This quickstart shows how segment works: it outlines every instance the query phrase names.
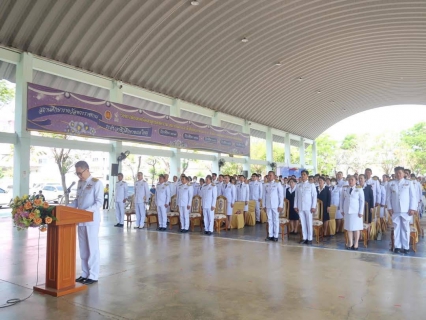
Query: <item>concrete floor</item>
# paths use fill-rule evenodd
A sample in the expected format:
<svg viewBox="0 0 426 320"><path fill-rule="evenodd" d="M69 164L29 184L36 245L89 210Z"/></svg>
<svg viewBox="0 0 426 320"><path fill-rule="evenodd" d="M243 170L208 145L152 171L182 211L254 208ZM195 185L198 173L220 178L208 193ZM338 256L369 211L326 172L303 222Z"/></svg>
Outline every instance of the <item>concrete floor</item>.
<svg viewBox="0 0 426 320"><path fill-rule="evenodd" d="M210 237L197 233L189 234L113 228L114 214L105 211L100 233L101 253L101 275L98 284L90 286L86 292L55 298L36 293L25 302L5 309L0 309L0 319L180 319L363 319L423 319L426 311L426 269L423 239L420 243L418 255L396 256L387 252L387 240L374 244L378 249L369 249L358 252L341 250L339 236L320 246L298 246L294 240L276 243L264 243L264 225L224 233L220 236ZM39 230L17 231L8 216L0 214L0 304L11 298L23 298L29 295L36 280ZM45 233L41 233L40 246L39 283L44 283L45 263Z"/></svg>

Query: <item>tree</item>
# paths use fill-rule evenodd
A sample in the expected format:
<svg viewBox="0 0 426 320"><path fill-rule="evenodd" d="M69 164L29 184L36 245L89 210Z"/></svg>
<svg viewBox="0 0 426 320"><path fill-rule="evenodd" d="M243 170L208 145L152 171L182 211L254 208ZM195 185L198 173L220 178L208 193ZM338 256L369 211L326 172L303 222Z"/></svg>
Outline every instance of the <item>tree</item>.
<svg viewBox="0 0 426 320"><path fill-rule="evenodd" d="M191 160L189 159L182 159L181 166L182 164L182 169L181 174L184 174L185 172L188 168Z"/></svg>
<svg viewBox="0 0 426 320"><path fill-rule="evenodd" d="M60 174L61 178L61 182L64 193L63 197L60 202L66 206L69 202L69 194L65 191L67 191L66 175L74 165L74 164L78 158L78 156L73 157L71 154L72 149L58 148L51 148L51 151ZM69 139L69 136L60 134L50 133L39 133L43 136L66 140Z"/></svg>
<svg viewBox="0 0 426 320"><path fill-rule="evenodd" d="M239 163L231 162L226 162L222 168L221 169L221 173L225 175L229 175L240 174L240 171L241 173L243 169L243 165Z"/></svg>
<svg viewBox="0 0 426 320"><path fill-rule="evenodd" d="M318 172L324 174L328 175L333 174L333 170L337 164L336 158L337 154L337 141L333 140L328 134L322 134L316 139L317 155L317 164Z"/></svg>
<svg viewBox="0 0 426 320"><path fill-rule="evenodd" d="M402 147L399 134L392 132L386 132L374 138L375 142L372 149L373 153L378 165L383 169L383 173L390 175L393 171L394 167L401 163L401 149Z"/></svg>
<svg viewBox="0 0 426 320"><path fill-rule="evenodd" d="M15 91L11 83L10 85L6 80L0 80L0 110L14 99L15 95Z"/></svg>
<svg viewBox="0 0 426 320"><path fill-rule="evenodd" d="M158 173L157 170L156 166L158 162L158 161L156 157L149 157L146 163L151 167L149 170L150 175L151 173L152 184L151 182L152 186L156 180L157 179L155 179Z"/></svg>
<svg viewBox="0 0 426 320"><path fill-rule="evenodd" d="M411 164L411 169L416 173L426 173L426 122L421 122L416 124L408 130L403 131L401 135L402 141L408 148L412 150L408 158Z"/></svg>
<svg viewBox="0 0 426 320"><path fill-rule="evenodd" d="M134 166L133 163L135 162L134 155L129 155L126 160L126 164L132 173L132 180L133 180L135 184L137 180L137 174L140 170L141 166L141 156L138 156L137 165L136 170L134 170Z"/></svg>

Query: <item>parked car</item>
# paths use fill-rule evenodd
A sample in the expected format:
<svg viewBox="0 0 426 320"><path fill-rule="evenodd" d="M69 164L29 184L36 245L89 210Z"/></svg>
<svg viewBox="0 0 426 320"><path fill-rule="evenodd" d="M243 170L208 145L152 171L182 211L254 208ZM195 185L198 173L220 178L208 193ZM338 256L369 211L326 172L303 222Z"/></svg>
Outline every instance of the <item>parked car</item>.
<svg viewBox="0 0 426 320"><path fill-rule="evenodd" d="M62 186L58 185L46 185L41 189L46 201L48 202L50 201L51 202L52 201L56 203L59 202L62 197L64 193Z"/></svg>
<svg viewBox="0 0 426 320"><path fill-rule="evenodd" d="M9 205L11 200L12 200L12 195L4 189L0 188L0 208L4 207L2 206L7 206Z"/></svg>

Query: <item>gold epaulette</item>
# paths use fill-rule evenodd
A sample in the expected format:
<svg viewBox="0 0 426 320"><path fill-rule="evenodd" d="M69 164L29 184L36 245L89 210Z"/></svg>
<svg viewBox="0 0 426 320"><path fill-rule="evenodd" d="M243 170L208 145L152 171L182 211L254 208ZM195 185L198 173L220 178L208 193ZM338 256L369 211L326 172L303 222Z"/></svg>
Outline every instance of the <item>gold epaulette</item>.
<svg viewBox="0 0 426 320"><path fill-rule="evenodd" d="M358 188L362 188L359 184L357 187Z"/></svg>
<svg viewBox="0 0 426 320"><path fill-rule="evenodd" d="M96 178L92 178L93 183L94 182L98 182L100 180Z"/></svg>
<svg viewBox="0 0 426 320"><path fill-rule="evenodd" d="M215 184L211 183L212 186L215 186Z"/></svg>
<svg viewBox="0 0 426 320"><path fill-rule="evenodd" d="M373 180L377 181L379 179L377 177L373 177Z"/></svg>

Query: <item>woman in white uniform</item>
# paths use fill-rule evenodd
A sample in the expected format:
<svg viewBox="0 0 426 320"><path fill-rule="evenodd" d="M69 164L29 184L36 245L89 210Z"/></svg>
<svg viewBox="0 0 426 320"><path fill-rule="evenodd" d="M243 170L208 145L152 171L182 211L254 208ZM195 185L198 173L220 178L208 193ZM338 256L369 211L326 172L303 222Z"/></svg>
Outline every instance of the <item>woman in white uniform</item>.
<svg viewBox="0 0 426 320"><path fill-rule="evenodd" d="M331 184L330 188L331 192L331 205L337 206L335 218L336 222L336 233L341 232L342 228L343 216L341 213L340 208L340 199L342 188L341 186L337 185L337 180L334 178L331 179Z"/></svg>
<svg viewBox="0 0 426 320"><path fill-rule="evenodd" d="M344 186L342 191L341 198L340 206L342 214L345 218L344 223L344 227L348 234L349 244L345 249L352 250L358 250L358 243L360 235L360 232L363 228L364 200L364 192L362 188L356 186L356 182L355 177L351 176L348 181L350 186Z"/></svg>

